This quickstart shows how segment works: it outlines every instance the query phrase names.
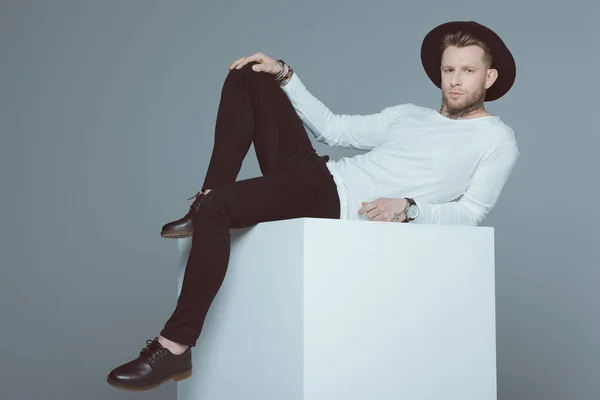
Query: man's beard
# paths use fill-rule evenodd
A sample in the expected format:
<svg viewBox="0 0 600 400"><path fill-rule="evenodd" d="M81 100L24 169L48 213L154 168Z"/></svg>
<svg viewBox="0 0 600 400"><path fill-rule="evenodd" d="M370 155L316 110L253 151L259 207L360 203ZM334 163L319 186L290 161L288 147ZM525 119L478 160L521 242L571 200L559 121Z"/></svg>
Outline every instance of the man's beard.
<svg viewBox="0 0 600 400"><path fill-rule="evenodd" d="M484 89L467 99L467 101L464 105L450 106L448 99L445 93L442 93L442 103L440 113L445 116L452 119L457 119L462 118L467 115L477 110L482 109L484 104L486 91ZM466 96L466 94L462 94L459 98Z"/></svg>

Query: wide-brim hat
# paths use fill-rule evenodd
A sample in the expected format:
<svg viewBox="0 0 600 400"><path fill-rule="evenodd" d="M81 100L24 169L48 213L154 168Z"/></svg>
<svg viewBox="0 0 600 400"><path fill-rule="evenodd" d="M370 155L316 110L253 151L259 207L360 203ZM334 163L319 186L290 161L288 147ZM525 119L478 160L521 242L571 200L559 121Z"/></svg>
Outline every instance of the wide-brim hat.
<svg viewBox="0 0 600 400"><path fill-rule="evenodd" d="M508 48L500 37L493 31L489 28L474 21L452 21L440 25L431 30L425 37L422 43L421 50L421 61L426 73L434 84L441 89L441 69L440 71L442 53L441 47L444 36L448 33L453 33L459 31L470 34L486 42L490 48L493 59L492 68L498 70L498 77L491 87L486 92L485 101L493 101L498 99L507 93L514 83L516 76L516 66L514 58Z"/></svg>

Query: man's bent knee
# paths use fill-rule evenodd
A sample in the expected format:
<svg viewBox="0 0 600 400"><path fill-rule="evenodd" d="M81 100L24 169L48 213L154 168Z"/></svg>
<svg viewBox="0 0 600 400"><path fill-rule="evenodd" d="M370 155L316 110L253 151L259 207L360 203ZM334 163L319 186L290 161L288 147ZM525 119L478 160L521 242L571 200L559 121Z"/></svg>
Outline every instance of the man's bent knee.
<svg viewBox="0 0 600 400"><path fill-rule="evenodd" d="M269 73L264 72L260 71L256 71L252 70L252 66L260 63L254 61L245 65L238 70L234 69L230 70L226 80L237 79L242 79L246 84L251 83L257 82L269 84L275 84L275 76Z"/></svg>

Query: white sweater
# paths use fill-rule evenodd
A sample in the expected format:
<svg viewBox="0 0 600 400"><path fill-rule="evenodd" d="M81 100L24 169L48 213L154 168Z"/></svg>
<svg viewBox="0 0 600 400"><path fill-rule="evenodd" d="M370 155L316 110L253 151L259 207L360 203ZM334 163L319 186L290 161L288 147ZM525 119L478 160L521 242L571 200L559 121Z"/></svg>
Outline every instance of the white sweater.
<svg viewBox="0 0 600 400"><path fill-rule="evenodd" d="M335 114L307 90L295 72L288 84L282 87L303 123L318 141L329 145L369 151L361 154L326 163L337 185L341 209L340 218L346 220L370 220L366 215L357 214L362 201L371 201L381 198L414 198L419 208L419 216L411 223L422 223L464 225L479 225L494 206L520 155L513 130L496 116L459 120L445 117L435 110L410 103L391 106L371 115L353 115Z"/></svg>

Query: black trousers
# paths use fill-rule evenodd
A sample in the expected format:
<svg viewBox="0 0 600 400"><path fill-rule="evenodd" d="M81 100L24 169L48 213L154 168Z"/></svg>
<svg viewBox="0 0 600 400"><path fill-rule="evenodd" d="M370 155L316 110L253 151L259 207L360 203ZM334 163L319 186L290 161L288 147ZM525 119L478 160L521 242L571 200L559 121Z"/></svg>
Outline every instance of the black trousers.
<svg viewBox="0 0 600 400"><path fill-rule="evenodd" d="M223 85L216 123L213 150L202 191L210 188L193 220L194 230L191 250L186 266L182 288L175 309L160 334L170 340L194 347L201 332L207 312L225 277L230 255L230 229L248 227L262 222L307 217L340 219L340 204L335 183L325 164L329 157L317 155L289 99L270 74L252 71L251 63L238 70L230 70ZM241 166L252 142L255 148L262 176L245 180L235 181Z"/></svg>

